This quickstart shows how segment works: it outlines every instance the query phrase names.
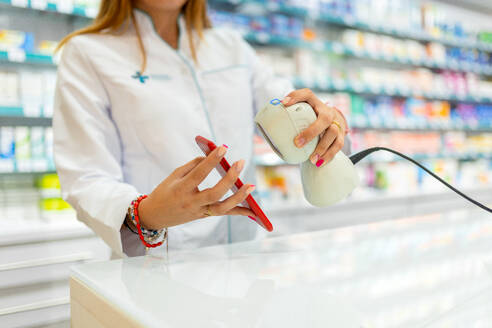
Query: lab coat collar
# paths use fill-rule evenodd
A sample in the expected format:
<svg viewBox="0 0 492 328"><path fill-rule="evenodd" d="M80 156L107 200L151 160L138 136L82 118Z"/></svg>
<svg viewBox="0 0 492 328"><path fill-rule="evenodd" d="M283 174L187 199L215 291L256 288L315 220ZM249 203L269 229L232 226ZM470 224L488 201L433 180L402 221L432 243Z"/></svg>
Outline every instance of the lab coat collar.
<svg viewBox="0 0 492 328"><path fill-rule="evenodd" d="M178 48L176 49L172 48L158 33L155 27L152 17L144 10L135 8L133 12L141 33L142 39L147 39L149 36L153 39L157 38L168 48L173 51L183 52L184 50L188 48L188 41L185 21L183 15L178 16Z"/></svg>

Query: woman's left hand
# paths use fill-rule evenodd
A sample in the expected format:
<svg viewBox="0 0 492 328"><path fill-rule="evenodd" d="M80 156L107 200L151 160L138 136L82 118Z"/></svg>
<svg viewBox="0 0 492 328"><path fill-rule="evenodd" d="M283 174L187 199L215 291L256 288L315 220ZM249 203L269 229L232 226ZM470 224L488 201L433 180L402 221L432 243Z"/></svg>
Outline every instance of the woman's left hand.
<svg viewBox="0 0 492 328"><path fill-rule="evenodd" d="M348 128L342 115L338 110L325 104L320 100L316 96L310 89L300 89L290 93L282 100L283 106L290 106L300 102L307 102L313 108L317 115L317 119L307 128L300 133L294 140L295 145L300 148L311 141L316 135L320 137L318 144L314 151L310 157L310 161L318 167L322 166L326 163L332 160L336 153L341 150L344 144L344 138Z"/></svg>

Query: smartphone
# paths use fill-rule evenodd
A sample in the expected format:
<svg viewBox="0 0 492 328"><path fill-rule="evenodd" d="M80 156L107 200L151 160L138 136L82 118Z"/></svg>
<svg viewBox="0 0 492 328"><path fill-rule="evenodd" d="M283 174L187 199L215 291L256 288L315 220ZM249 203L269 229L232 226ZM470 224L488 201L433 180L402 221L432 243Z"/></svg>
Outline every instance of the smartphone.
<svg viewBox="0 0 492 328"><path fill-rule="evenodd" d="M256 217L248 217L268 231L273 231L273 227L271 223L251 194L246 197L246 199L241 205L250 209L255 213ZM205 155L207 155L214 150L217 146L211 141L201 136L197 136L195 139L196 142ZM216 168L220 175L224 177L231 166L228 162L224 157ZM234 184L231 189L233 193L236 193L243 185L242 181L238 178Z"/></svg>

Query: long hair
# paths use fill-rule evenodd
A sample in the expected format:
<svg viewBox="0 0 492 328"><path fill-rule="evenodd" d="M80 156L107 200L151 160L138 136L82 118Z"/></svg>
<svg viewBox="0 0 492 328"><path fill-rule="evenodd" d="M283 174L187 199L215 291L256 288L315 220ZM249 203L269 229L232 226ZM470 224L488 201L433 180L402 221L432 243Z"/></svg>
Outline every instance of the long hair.
<svg viewBox="0 0 492 328"><path fill-rule="evenodd" d="M99 12L91 25L71 33L62 39L58 45L57 51L72 38L79 35L95 33L112 33L116 31L125 24L132 22L135 27L139 48L142 56L141 71L144 72L147 64L147 58L145 48L140 33L138 25L133 13L133 9L134 5L132 0L101 0ZM183 6L181 11L184 16L192 57L197 62L196 51L194 44L192 31L196 31L199 37L203 38L203 30L212 26L207 14L206 0L188 0Z"/></svg>

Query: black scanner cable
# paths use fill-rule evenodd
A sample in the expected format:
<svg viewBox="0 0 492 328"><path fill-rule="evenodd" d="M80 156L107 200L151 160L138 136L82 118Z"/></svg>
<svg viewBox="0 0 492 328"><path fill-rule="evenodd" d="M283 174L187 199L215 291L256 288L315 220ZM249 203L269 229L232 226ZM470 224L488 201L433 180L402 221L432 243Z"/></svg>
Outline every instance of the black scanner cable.
<svg viewBox="0 0 492 328"><path fill-rule="evenodd" d="M457 189L445 181L430 170L418 162L411 158L399 152L389 148L383 147L372 147L359 152L350 156L350 159L354 165L367 156L372 153L381 150L387 151L397 155L411 162L419 167L456 193L472 203L490 213L492 213L492 209L477 201L468 196Z"/></svg>

